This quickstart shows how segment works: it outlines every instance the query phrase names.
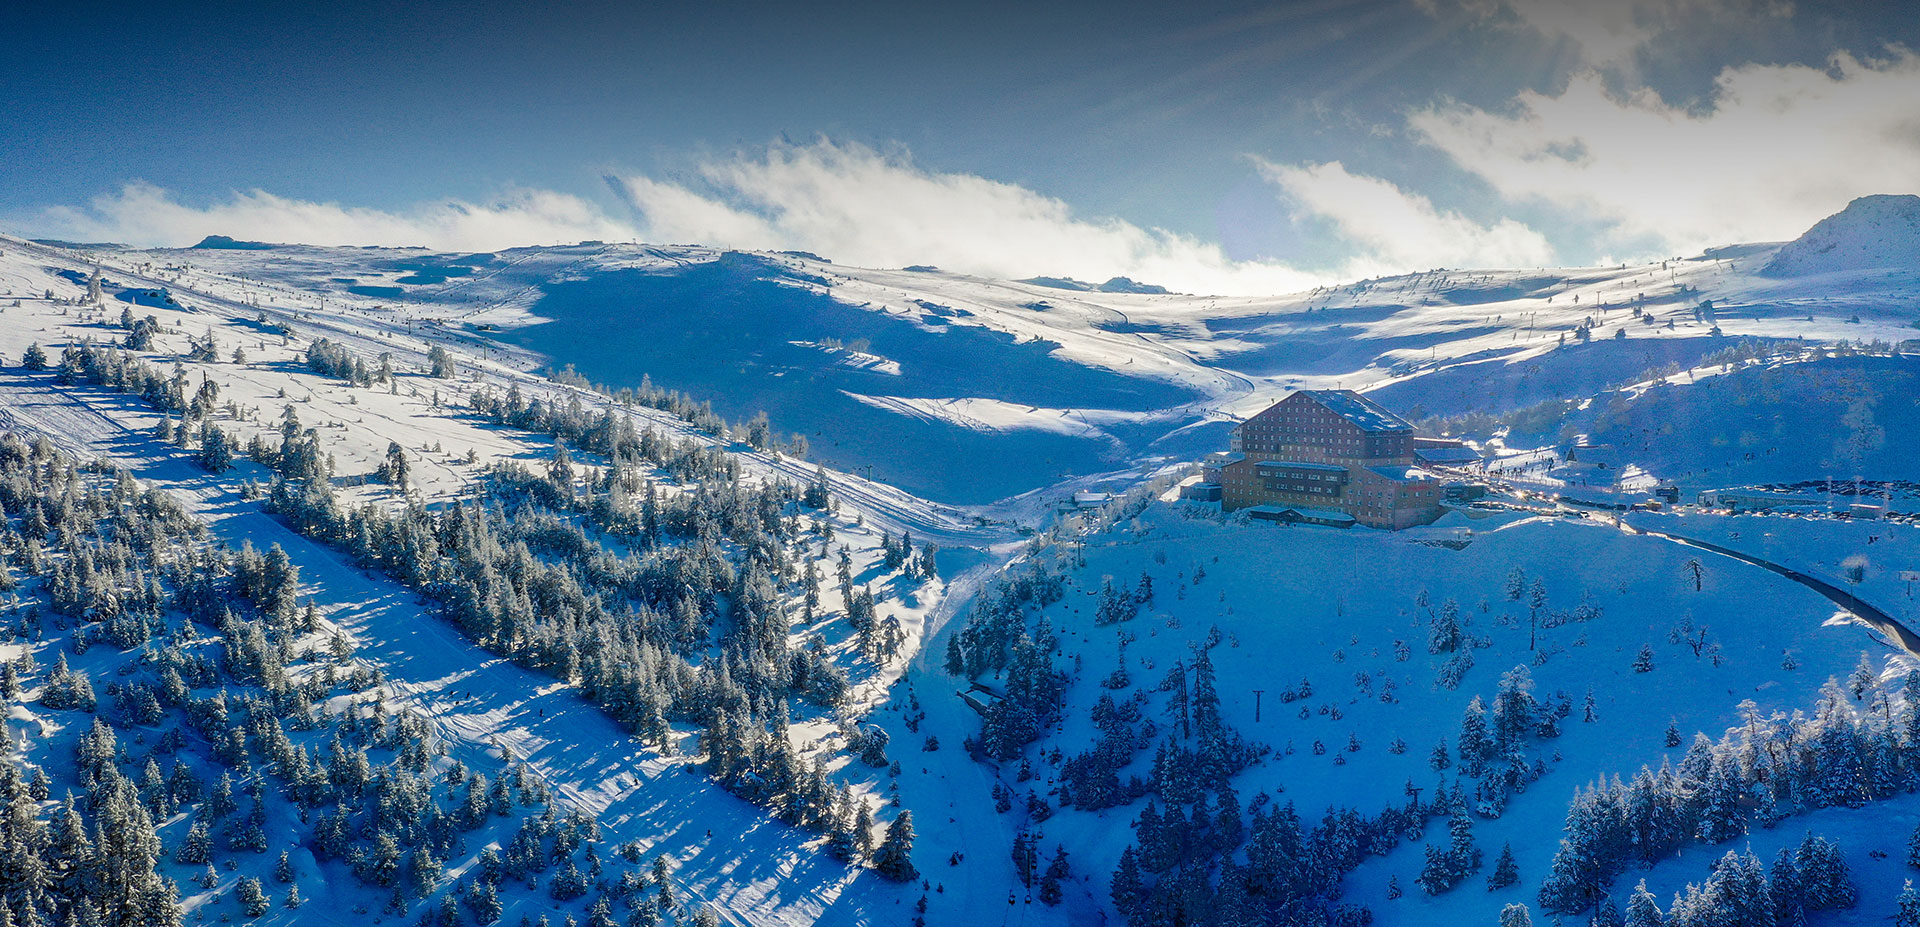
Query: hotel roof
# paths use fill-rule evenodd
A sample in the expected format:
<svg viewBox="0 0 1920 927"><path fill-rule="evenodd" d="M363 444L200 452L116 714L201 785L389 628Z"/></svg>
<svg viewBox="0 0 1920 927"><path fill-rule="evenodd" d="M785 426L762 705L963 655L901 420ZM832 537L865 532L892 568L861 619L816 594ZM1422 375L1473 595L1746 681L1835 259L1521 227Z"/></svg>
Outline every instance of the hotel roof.
<svg viewBox="0 0 1920 927"><path fill-rule="evenodd" d="M1388 409L1352 390L1304 390L1315 400L1361 429L1366 431L1377 432L1411 430L1413 426L1407 421Z"/></svg>

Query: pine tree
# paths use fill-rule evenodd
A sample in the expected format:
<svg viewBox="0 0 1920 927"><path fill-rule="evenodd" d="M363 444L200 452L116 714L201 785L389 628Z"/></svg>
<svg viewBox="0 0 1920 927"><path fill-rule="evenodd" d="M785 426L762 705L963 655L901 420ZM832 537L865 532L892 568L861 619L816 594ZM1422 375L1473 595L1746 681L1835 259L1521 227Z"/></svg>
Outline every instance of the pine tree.
<svg viewBox="0 0 1920 927"><path fill-rule="evenodd" d="M1898 897L1898 908L1894 920L1894 927L1920 927L1920 891L1915 890L1912 880L1905 880L1903 888Z"/></svg>
<svg viewBox="0 0 1920 927"><path fill-rule="evenodd" d="M1654 896L1648 891L1644 879L1636 887L1631 895L1622 927L1664 927L1665 918Z"/></svg>
<svg viewBox="0 0 1920 927"><path fill-rule="evenodd" d="M196 865L208 863L212 848L208 826L204 822L197 819L192 823L186 836L174 855L175 860L183 864Z"/></svg>
<svg viewBox="0 0 1920 927"><path fill-rule="evenodd" d="M1794 847L1784 847L1777 853L1768 875L1768 896L1773 906L1777 922L1781 924L1798 925L1805 922L1806 901L1804 887L1794 860Z"/></svg>
<svg viewBox="0 0 1920 927"><path fill-rule="evenodd" d="M1532 921L1528 907L1523 904L1507 904L1502 910L1499 916L1499 927L1532 927Z"/></svg>
<svg viewBox="0 0 1920 927"><path fill-rule="evenodd" d="M1103 583L1095 616L1095 625L1110 625L1130 620L1136 616L1138 604L1133 597L1118 590L1110 578Z"/></svg>
<svg viewBox="0 0 1920 927"><path fill-rule="evenodd" d="M1484 769L1486 760L1492 750L1492 743L1488 735L1485 708L1479 696L1474 696L1463 718L1458 743L1458 749L1462 771L1470 776L1479 776Z"/></svg>
<svg viewBox="0 0 1920 927"><path fill-rule="evenodd" d="M270 910L270 900L263 890L259 880L251 877L243 877L237 881L236 892L236 899L248 917L262 917Z"/></svg>
<svg viewBox="0 0 1920 927"><path fill-rule="evenodd" d="M209 423L203 431L201 447L196 457L201 466L211 472L222 473L231 467L235 455L230 440L223 430Z"/></svg>
<svg viewBox="0 0 1920 927"><path fill-rule="evenodd" d="M409 467L404 448L397 442L390 442L384 461L379 469L378 475L381 481L392 486L401 493L405 493L408 487Z"/></svg>
<svg viewBox="0 0 1920 927"><path fill-rule="evenodd" d="M457 366L452 355L443 347L438 344L429 350L428 358L430 369L430 376L440 379L451 379L458 375Z"/></svg>
<svg viewBox="0 0 1920 927"><path fill-rule="evenodd" d="M1042 902L1050 906L1059 905L1063 899L1061 884L1070 874L1066 851L1063 846L1056 845L1056 851L1043 876L1039 891L1039 897Z"/></svg>
<svg viewBox="0 0 1920 927"><path fill-rule="evenodd" d="M172 879L156 875L146 881L139 906L139 921L143 927L181 927L184 921L184 912L179 902L179 891Z"/></svg>
<svg viewBox="0 0 1920 927"><path fill-rule="evenodd" d="M1493 873L1489 876L1488 887L1490 891L1508 887L1517 883L1519 879L1516 863L1509 843L1503 845L1502 850L1496 861Z"/></svg>
<svg viewBox="0 0 1920 927"><path fill-rule="evenodd" d="M882 842L873 855L874 868L882 875L895 881L905 881L915 878L918 874L911 860L911 853L914 837L911 811L904 810L889 824Z"/></svg>
<svg viewBox="0 0 1920 927"><path fill-rule="evenodd" d="M1799 873L1808 911L1814 911L1851 908L1857 903L1857 893L1851 882L1848 866L1838 847L1827 839L1809 834L1795 851L1794 864Z"/></svg>
<svg viewBox="0 0 1920 927"><path fill-rule="evenodd" d="M477 923L484 925L496 923L503 915L503 905L493 884L483 878L470 884L465 900Z"/></svg>
<svg viewBox="0 0 1920 927"><path fill-rule="evenodd" d="M1149 890L1143 881L1134 847L1129 845L1123 851L1118 865L1110 882L1110 899L1119 913L1130 923L1137 922L1149 896Z"/></svg>
<svg viewBox="0 0 1920 927"><path fill-rule="evenodd" d="M1458 615L1458 606L1452 599L1448 599L1442 606L1439 612L1429 625L1429 652L1433 654L1450 653L1458 649L1462 641L1462 630Z"/></svg>
<svg viewBox="0 0 1920 927"><path fill-rule="evenodd" d="M1703 914L1709 911L1714 923L1741 924L1769 924L1775 922L1775 910L1771 899L1767 880L1759 860L1750 853L1738 853L1729 851L1715 866L1712 874L1697 899L1697 911ZM1682 905L1676 904L1674 912L1670 912L1675 922L1684 922Z"/></svg>
<svg viewBox="0 0 1920 927"><path fill-rule="evenodd" d="M867 860L871 858L875 850L872 840L872 831L874 824L871 809L863 799L855 799L856 806L853 817L852 834L854 844L855 860ZM911 833L910 826L907 833L910 849Z"/></svg>
<svg viewBox="0 0 1920 927"><path fill-rule="evenodd" d="M1740 835L1745 830L1739 818L1739 803L1743 797L1741 783L1729 757L1718 754L1705 787L1706 799L1699 826L1699 838L1709 843L1722 843Z"/></svg>
<svg viewBox="0 0 1920 927"><path fill-rule="evenodd" d="M37 342L33 342L23 351L21 366L27 371L44 371L48 365L48 358L44 351Z"/></svg>

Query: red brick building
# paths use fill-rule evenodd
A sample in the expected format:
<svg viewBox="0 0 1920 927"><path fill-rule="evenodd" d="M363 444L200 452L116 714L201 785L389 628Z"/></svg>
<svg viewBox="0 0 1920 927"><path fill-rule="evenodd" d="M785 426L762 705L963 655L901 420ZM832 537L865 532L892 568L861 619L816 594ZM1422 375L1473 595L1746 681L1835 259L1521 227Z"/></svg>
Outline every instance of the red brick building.
<svg viewBox="0 0 1920 927"><path fill-rule="evenodd" d="M1415 465L1414 429L1409 422L1352 390L1300 390L1240 424L1233 432L1229 452L1209 459L1205 465L1206 483L1218 485L1223 511L1247 509L1255 518L1340 526L1363 525L1394 530L1431 523L1441 515L1442 482Z"/></svg>

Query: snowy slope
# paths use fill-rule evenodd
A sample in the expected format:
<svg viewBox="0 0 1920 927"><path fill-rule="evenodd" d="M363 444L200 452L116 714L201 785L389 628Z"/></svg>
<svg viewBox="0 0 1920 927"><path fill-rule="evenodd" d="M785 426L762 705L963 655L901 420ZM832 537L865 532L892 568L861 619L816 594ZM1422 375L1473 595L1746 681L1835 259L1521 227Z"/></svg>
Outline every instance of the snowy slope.
<svg viewBox="0 0 1920 927"><path fill-rule="evenodd" d="M699 247L588 243L475 255L404 250L279 246L258 250L195 249L74 255L69 267L93 257L139 278L250 311L257 305L342 340L370 337L456 344L518 370L571 364L589 379L615 386L636 386L646 377L711 401L729 421L768 411L778 432L806 435L816 459L952 503L981 504L1078 476L1120 470L1141 458L1191 458L1222 443L1227 426L1296 387L1358 387L1414 414L1502 413L1550 398L1583 398L1671 364L1684 369L1738 337L1785 341L1903 341L1920 315L1920 274L1911 261L1800 278L1761 273L1775 246L1738 246L1651 264L1565 269L1441 270L1256 299L1075 289L939 272L849 267L798 254L720 252ZM0 280L0 291L38 292L23 274ZM1848 220L1846 241L1863 236Z"/></svg>
<svg viewBox="0 0 1920 927"><path fill-rule="evenodd" d="M1920 195L1870 195L1853 200L1844 210L1817 223L1802 236L1782 247L1761 271L1767 275L1788 277L1847 271L1900 268L1910 269L1920 264Z"/></svg>
<svg viewBox="0 0 1920 927"><path fill-rule="evenodd" d="M510 746L572 808L595 814L610 840L634 840L676 861L676 881L696 903L712 903L731 923L770 924L887 922L913 898L909 892L823 855L818 837L788 827L687 771L692 755L669 760L642 746L573 688L494 657L429 612L412 591L356 568L338 551L313 543L264 513L245 489L271 477L267 469L245 461L218 477L191 463L189 454L152 437L164 418L134 397L19 369L19 358L35 343L57 358L62 345L120 340L117 305L161 322L151 351L196 384L208 379L221 387L216 423L242 441L272 433L285 406L319 434L347 498L390 508L408 501L389 487L363 481L393 442L401 444L411 463L413 501L436 503L462 492L494 462L541 462L554 450L547 438L495 426L462 410L473 391L516 386L559 403L572 399L607 408L605 398L538 378L477 355L460 354L463 379L435 379L408 365L430 342L406 335L403 325L357 325L317 312L296 322L297 341L256 322L254 309L222 296L174 288L174 304L150 294L159 283L140 268L106 272L106 308L85 303L89 264L55 248L6 248L6 278L20 298L0 304L0 424L14 433L45 436L84 459L107 459L180 499L229 544L281 545L305 571L301 596L311 598L387 678L386 696L398 707L425 712L458 757L476 769L495 771L500 745ZM940 583L903 583L879 566L876 545L883 530L941 544L990 547L1011 532L854 476L826 474L841 514L823 517L853 553L851 567L861 583L874 582L884 613L901 620L909 654L945 606ZM373 389L313 373L301 361L305 340L320 335L348 344L366 356L391 351L398 367L393 386ZM885 775L847 763L831 716L794 724L792 735L801 749L820 750L845 779L869 795L884 791ZM815 465L739 447L737 457L747 479L814 480ZM648 408L611 408L678 439L734 447L671 414ZM854 673L853 718L880 704L901 666ZM802 642L817 636L837 654L850 647L840 621L794 631ZM343 882L335 914L351 919L368 904ZM222 347L214 361L186 359L189 342L211 336ZM510 899L515 916L550 909L538 898L525 905ZM823 593L823 609L844 611L837 591ZM333 897L324 883L302 888L323 903ZM302 922L326 917L318 906L300 915Z"/></svg>
<svg viewBox="0 0 1920 927"><path fill-rule="evenodd" d="M1437 739L1456 743L1463 711L1474 696L1490 701L1501 674L1525 666L1539 698L1565 697L1573 708L1560 737L1533 743L1548 772L1493 818L1475 818L1474 837L1489 859L1510 842L1522 882L1490 893L1484 870L1451 893L1427 899L1416 888L1421 840L1365 863L1347 880L1347 899L1367 904L1381 924L1492 923L1505 903L1530 903L1556 846L1569 795L1596 779L1681 757L1662 741L1670 724L1689 742L1696 730L1714 737L1740 723L1739 703L1751 699L1763 713L1809 711L1820 685L1866 661L1896 678L1919 664L1819 597L1763 570L1709 556L1698 592L1685 564L1699 554L1657 538L1628 536L1601 522L1501 515L1394 534L1214 522L1157 506L1135 521L1087 539L1084 567L1069 569L1066 599L1045 611L1063 640L1061 660L1072 676L1062 725L1025 752L1037 779L1018 784L1013 761L990 766L998 776L984 781L941 751L905 780L909 801L985 806L994 780L1048 799L1058 784L1055 748L1071 758L1097 738L1087 714L1101 695L1146 691L1146 715L1168 732L1167 697L1155 684L1217 629L1221 642L1212 649L1223 715L1233 727L1276 752L1233 780L1243 803L1262 793L1295 805L1310 823L1331 806L1368 812L1404 802L1407 782L1432 794L1438 776L1428 763ZM1076 886L1104 906L1104 885L1144 800L1098 813L1061 809L1039 824L1017 806L997 821L1005 842L1024 827L1040 831L1046 854L1061 843L1073 861ZM1472 647L1471 666L1453 687L1438 681L1451 657L1427 652L1427 624L1447 600L1458 604ZM1153 580L1154 598L1132 621L1102 628L1093 624L1094 595L1108 578L1129 589L1143 572ZM1902 806L1902 829L1824 824L1863 865L1869 849L1897 853L1913 821L1911 803ZM1863 549L1870 533L1893 550L1910 550L1920 535L1913 527L1854 525L1821 549ZM1546 591L1544 614L1597 610L1588 620L1553 619L1530 631L1528 603L1505 592L1515 570ZM929 714L941 743L979 727L967 711ZM920 692L958 685L929 659L912 680ZM1702 876L1696 868L1656 871L1653 885L1669 893ZM960 817L948 825L955 839L972 839L996 822ZM1865 911L1886 911L1897 884L1874 883ZM971 851L954 878L983 865L1012 876L1002 853L981 862ZM1131 684L1111 692L1098 683L1114 671L1121 652ZM1122 772L1152 777L1150 747ZM1632 667L1642 645L1652 648L1652 672ZM1011 922L1046 923L1020 903ZM1598 720L1584 723L1582 702L1592 693ZM1704 636L1705 649L1695 653L1681 629ZM1779 832L1797 839L1803 823L1794 817ZM1722 847L1689 854L1688 860L1717 859ZM1694 516L1687 528L1710 531L1714 520ZM1387 901L1390 877L1408 894ZM984 918L998 909L988 898L974 909ZM1075 917L1072 900L1055 917Z"/></svg>

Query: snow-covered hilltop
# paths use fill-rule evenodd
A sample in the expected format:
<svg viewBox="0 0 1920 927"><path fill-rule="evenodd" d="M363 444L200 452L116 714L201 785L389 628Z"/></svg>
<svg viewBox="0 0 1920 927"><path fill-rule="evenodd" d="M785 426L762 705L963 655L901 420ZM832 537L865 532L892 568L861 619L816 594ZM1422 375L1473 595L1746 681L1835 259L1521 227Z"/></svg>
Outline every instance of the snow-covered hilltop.
<svg viewBox="0 0 1920 927"><path fill-rule="evenodd" d="M1870 195L1852 201L1844 210L1816 224L1802 236L1780 248L1762 270L1764 274L1786 277L1846 271L1912 269L1920 265L1920 195Z"/></svg>

